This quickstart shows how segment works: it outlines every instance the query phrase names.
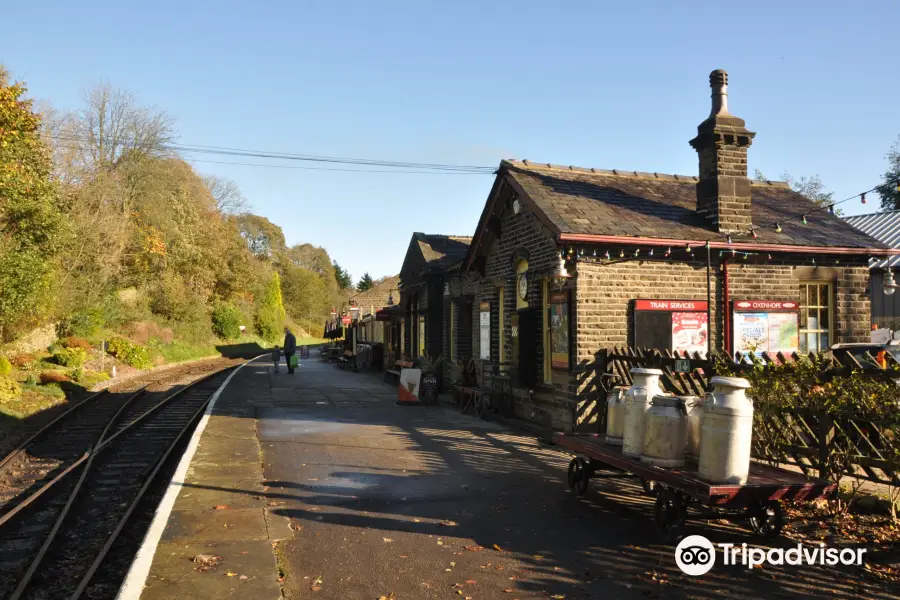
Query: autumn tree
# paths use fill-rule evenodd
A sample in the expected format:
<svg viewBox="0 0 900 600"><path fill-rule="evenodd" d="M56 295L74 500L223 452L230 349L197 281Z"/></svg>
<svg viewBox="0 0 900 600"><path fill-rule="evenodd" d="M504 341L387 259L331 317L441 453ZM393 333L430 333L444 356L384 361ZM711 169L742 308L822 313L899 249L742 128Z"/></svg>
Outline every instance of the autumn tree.
<svg viewBox="0 0 900 600"><path fill-rule="evenodd" d="M237 215L249 212L250 208L249 202L243 195L235 182L229 179L213 175L205 175L203 180L209 192L215 201L218 211L223 214L233 215Z"/></svg>
<svg viewBox="0 0 900 600"><path fill-rule="evenodd" d="M264 339L274 342L279 338L285 318L281 287L281 278L277 272L272 274L257 308L255 319L255 327L258 334Z"/></svg>
<svg viewBox="0 0 900 600"><path fill-rule="evenodd" d="M886 210L895 210L900 209L900 135L897 140L887 154L888 168L882 177L884 182L876 188L881 200L882 208Z"/></svg>
<svg viewBox="0 0 900 600"><path fill-rule="evenodd" d="M0 65L0 340L8 339L17 325L33 322L49 308L49 295L53 274L53 262L63 245L67 230L54 184L50 177L52 165L50 149L41 138L41 119L33 110L32 102L24 97L26 89L23 83L9 84L7 72Z"/></svg>
<svg viewBox="0 0 900 600"><path fill-rule="evenodd" d="M795 179L789 172L784 172L781 176L782 180L789 185L792 190L804 196L819 205L825 207L829 206L833 201L834 191L826 191L825 186L818 174L806 177L802 177ZM759 181L767 181L765 175L758 169L755 170L754 178ZM840 208L835 208L835 214L842 215Z"/></svg>
<svg viewBox="0 0 900 600"><path fill-rule="evenodd" d="M353 287L351 275L335 260L333 262L334 276L339 288L343 290L351 289Z"/></svg>
<svg viewBox="0 0 900 600"><path fill-rule="evenodd" d="M236 221L240 232L252 254L261 258L271 258L276 254L286 249L286 243L282 229L264 217L247 213L238 215Z"/></svg>

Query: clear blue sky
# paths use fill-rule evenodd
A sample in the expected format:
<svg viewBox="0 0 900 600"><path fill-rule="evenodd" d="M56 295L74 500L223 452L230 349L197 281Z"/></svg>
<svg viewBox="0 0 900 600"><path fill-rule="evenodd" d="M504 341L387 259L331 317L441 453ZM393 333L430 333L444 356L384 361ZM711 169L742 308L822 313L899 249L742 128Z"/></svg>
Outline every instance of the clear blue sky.
<svg viewBox="0 0 900 600"><path fill-rule="evenodd" d="M687 143L709 111L708 72L721 67L730 73L730 108L757 133L749 163L775 179L786 170L796 176L819 174L838 200L874 186L885 169L884 155L900 133L900 62L897 51L900 4L894 0L878 2L495 2L487 1L200 2L187 0L143 3L54 1L7 3L2 10L1 61L30 86L31 94L62 109L77 107L82 90L102 80L135 92L142 102L166 109L176 119L182 143L314 154L413 161L495 165L505 156L573 165L685 174L696 174L696 155ZM488 176L324 172L197 163L197 169L235 179L258 213L283 226L288 242L322 245L357 278L366 270L376 277L398 272L412 231L471 235L493 180ZM850 215L878 206L875 198L866 206L848 202Z"/></svg>

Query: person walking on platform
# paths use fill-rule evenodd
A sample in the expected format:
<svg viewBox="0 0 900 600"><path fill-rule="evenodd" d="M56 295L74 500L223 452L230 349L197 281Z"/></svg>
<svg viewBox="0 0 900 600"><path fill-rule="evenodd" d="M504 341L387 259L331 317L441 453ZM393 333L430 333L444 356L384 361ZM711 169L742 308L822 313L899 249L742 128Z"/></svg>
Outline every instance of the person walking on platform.
<svg viewBox="0 0 900 600"><path fill-rule="evenodd" d="M296 364L294 361L294 357L296 350L296 339L294 335L286 325L284 329L285 333L283 351L286 361L289 374L293 374Z"/></svg>

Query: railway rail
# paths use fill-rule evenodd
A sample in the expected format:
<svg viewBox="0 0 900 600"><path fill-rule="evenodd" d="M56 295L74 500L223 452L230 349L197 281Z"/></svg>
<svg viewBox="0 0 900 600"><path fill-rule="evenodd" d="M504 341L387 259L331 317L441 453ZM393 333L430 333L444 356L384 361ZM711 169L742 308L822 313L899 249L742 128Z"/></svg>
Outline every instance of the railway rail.
<svg viewBox="0 0 900 600"><path fill-rule="evenodd" d="M155 382L125 393L102 391L81 401L36 432L0 461L0 583L0 599L114 598L131 557L124 557L121 548L136 549L135 539L143 537L141 525L155 506L154 495L163 484L159 475L171 469L173 461L215 392L236 364L232 363L180 388L169 392L152 391Z"/></svg>

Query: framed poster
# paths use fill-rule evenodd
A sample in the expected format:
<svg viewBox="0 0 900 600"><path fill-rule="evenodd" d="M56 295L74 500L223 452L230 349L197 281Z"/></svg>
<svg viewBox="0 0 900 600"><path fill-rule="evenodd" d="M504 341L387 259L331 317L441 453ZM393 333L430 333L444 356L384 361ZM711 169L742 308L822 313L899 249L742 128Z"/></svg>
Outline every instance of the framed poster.
<svg viewBox="0 0 900 600"><path fill-rule="evenodd" d="M636 348L678 351L680 353L688 352L692 355L697 352L705 357L708 347L709 330L708 315L708 305L707 301L691 300L654 300L636 299L634 303L634 344Z"/></svg>
<svg viewBox="0 0 900 600"><path fill-rule="evenodd" d="M479 307L480 311L479 329L480 335L480 349L479 358L485 360L490 360L490 302L481 302Z"/></svg>
<svg viewBox="0 0 900 600"><path fill-rule="evenodd" d="M734 337L733 344L733 352L750 353L761 356L763 352L773 355L779 352L788 355L799 350L799 304L794 302L743 300L733 302L733 313L732 317Z"/></svg>
<svg viewBox="0 0 900 600"><path fill-rule="evenodd" d="M552 369L569 370L570 366L569 319L569 309L568 294L564 292L555 292L550 295L549 320L551 356L551 365Z"/></svg>

